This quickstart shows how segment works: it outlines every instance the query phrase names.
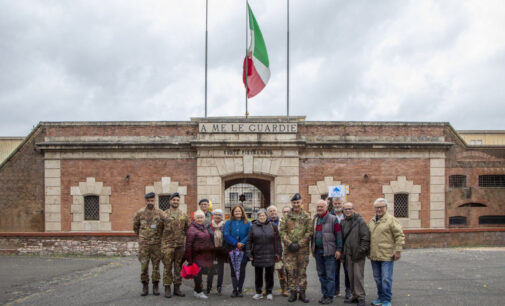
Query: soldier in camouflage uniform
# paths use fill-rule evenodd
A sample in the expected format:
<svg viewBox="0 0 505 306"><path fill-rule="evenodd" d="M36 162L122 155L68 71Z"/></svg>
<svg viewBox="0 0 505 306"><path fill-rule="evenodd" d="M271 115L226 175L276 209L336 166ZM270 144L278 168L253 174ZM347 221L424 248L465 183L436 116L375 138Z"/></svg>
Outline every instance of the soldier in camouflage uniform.
<svg viewBox="0 0 505 306"><path fill-rule="evenodd" d="M160 270L159 265L161 258L161 234L163 230L163 224L162 220L164 216L163 211L154 207L155 199L155 194L152 192L145 195L146 202L146 206L138 211L134 218L133 225L133 229L139 238L139 255L138 257L141 264L141 281L143 285L142 296L146 296L148 293L148 289L149 277L148 272L149 260L152 264L152 269L153 295L159 295L159 291L158 286L160 278Z"/></svg>
<svg viewBox="0 0 505 306"><path fill-rule="evenodd" d="M189 220L187 215L179 209L179 204L180 198L179 193L175 192L170 197L170 208L165 211L165 215L163 220L164 226L161 242L162 257L164 266L163 281L165 288L165 297L168 298L172 296L170 287L173 282L174 285L173 295L184 297L186 295L180 291L181 279L180 275L185 251L185 239L189 224Z"/></svg>
<svg viewBox="0 0 505 306"><path fill-rule="evenodd" d="M307 286L306 269L309 261L310 243L313 231L312 227L311 216L301 208L302 200L300 194L296 193L291 199L292 207L291 211L283 219L281 223L280 234L282 242L285 247L283 256L288 278L288 284L290 291L288 302L294 302L297 297L297 285L300 291L298 298L305 303L310 302L306 297L305 291Z"/></svg>

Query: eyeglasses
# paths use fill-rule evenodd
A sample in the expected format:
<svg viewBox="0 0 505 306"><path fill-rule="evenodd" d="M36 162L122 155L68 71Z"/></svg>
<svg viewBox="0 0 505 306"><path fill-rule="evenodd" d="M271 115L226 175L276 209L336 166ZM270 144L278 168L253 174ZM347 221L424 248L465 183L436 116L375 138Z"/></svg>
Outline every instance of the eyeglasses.
<svg viewBox="0 0 505 306"><path fill-rule="evenodd" d="M375 209L383 209L387 206L376 206Z"/></svg>

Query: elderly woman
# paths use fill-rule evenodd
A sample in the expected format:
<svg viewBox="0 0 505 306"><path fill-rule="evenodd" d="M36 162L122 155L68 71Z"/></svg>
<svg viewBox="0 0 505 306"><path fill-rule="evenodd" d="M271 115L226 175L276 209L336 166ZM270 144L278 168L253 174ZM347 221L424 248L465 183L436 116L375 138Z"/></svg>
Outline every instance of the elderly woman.
<svg viewBox="0 0 505 306"><path fill-rule="evenodd" d="M195 263L201 268L200 273L194 279L194 297L201 299L207 299L207 296L202 291L202 275L208 273L213 263L213 257L212 253L213 249L213 245L210 234L205 224L205 215L200 209L194 213L194 221L191 223L187 232L185 255L188 265Z"/></svg>
<svg viewBox="0 0 505 306"><path fill-rule="evenodd" d="M282 249L279 234L277 227L267 216L267 212L263 209L258 211L257 220L253 221L249 231L246 249L246 255L252 262L252 264L255 268L255 285L256 293L253 297L253 299L259 299L263 298L262 292L263 282L263 271L265 271L265 278L267 299L272 301L273 297L272 294L274 269L276 261L280 260Z"/></svg>
<svg viewBox="0 0 505 306"><path fill-rule="evenodd" d="M208 226L208 230L211 235L213 241L214 247L214 263L208 275L207 280L207 289L206 293L209 294L212 288L213 278L216 272L218 276L217 283L217 291L218 295L221 295L223 280L224 268L224 264L227 260L228 254L224 241L224 224L225 224L223 211L220 209L215 209L213 212L213 218Z"/></svg>
<svg viewBox="0 0 505 306"><path fill-rule="evenodd" d="M245 252L245 246L247 242L250 225L246 214L242 206L234 206L231 211L231 219L226 221L224 227L224 237L226 242L230 249L238 249ZM244 297L242 292L245 279L247 260L247 256L244 255L240 267L238 280L232 263L230 263L230 267L233 289L232 297Z"/></svg>

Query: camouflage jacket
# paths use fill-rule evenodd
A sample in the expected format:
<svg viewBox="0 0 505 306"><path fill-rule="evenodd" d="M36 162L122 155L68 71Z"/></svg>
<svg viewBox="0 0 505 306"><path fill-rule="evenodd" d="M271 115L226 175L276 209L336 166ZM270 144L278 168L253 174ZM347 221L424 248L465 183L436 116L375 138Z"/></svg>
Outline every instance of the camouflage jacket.
<svg viewBox="0 0 505 306"><path fill-rule="evenodd" d="M286 217L284 217L280 223L280 237L281 235L283 246L288 247L292 243L298 243L300 248L305 248L309 249L309 244L311 240L313 230L312 227L312 220L310 215L302 209L301 214L296 214L291 211Z"/></svg>
<svg viewBox="0 0 505 306"><path fill-rule="evenodd" d="M187 215L179 209L177 209L176 213L172 213L170 209L169 209L164 212L163 222L164 224L164 229L162 235L162 246L167 247L179 247L185 245L185 239L187 231L189 227L189 219Z"/></svg>
<svg viewBox="0 0 505 306"><path fill-rule="evenodd" d="M134 218L133 225L133 229L135 233L139 236L139 244L147 244L149 245L160 244L161 240L161 235L163 231L163 221L164 214L162 210L155 208L151 211L144 207L137 212Z"/></svg>

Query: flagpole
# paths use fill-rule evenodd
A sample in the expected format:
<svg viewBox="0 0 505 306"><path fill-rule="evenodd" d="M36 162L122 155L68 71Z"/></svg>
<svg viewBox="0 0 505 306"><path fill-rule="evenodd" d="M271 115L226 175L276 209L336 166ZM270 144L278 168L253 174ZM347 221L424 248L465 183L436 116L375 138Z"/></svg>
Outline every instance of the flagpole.
<svg viewBox="0 0 505 306"><path fill-rule="evenodd" d="M289 118L289 75L289 32L289 0L287 0L287 117Z"/></svg>
<svg viewBox="0 0 505 306"><path fill-rule="evenodd" d="M246 108L245 117L247 118L249 114L248 111L248 99L247 95L248 87L248 56L247 52L248 47L247 43L248 39L248 32L249 28L248 21L248 17L249 13L248 8L248 0L246 0L246 37L245 44L246 48L245 67L245 100Z"/></svg>
<svg viewBox="0 0 505 306"><path fill-rule="evenodd" d="M205 22L206 20L205 37L205 118L207 118L207 83L208 63L208 0L206 0L206 17Z"/></svg>

